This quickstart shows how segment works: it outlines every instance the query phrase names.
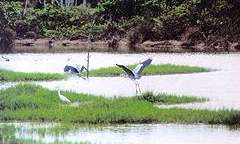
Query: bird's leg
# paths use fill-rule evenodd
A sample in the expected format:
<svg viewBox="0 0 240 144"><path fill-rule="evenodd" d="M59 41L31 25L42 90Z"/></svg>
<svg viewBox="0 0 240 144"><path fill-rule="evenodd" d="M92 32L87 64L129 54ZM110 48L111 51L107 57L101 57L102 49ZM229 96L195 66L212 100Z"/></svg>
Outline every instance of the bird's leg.
<svg viewBox="0 0 240 144"><path fill-rule="evenodd" d="M140 83L138 83L139 93L142 93L140 85Z"/></svg>
<svg viewBox="0 0 240 144"><path fill-rule="evenodd" d="M137 82L136 84L135 82L135 86L136 96L138 93Z"/></svg>
<svg viewBox="0 0 240 144"><path fill-rule="evenodd" d="M137 84L139 93L141 93L140 83L137 81Z"/></svg>
<svg viewBox="0 0 240 144"><path fill-rule="evenodd" d="M135 85L135 90L137 96L138 93L138 88L137 81L134 81Z"/></svg>
<svg viewBox="0 0 240 144"><path fill-rule="evenodd" d="M138 83L136 83L136 87L139 95L140 91L139 93L139 87Z"/></svg>
<svg viewBox="0 0 240 144"><path fill-rule="evenodd" d="M140 86L138 81L136 79L135 83L136 89L136 94L140 94L141 92Z"/></svg>
<svg viewBox="0 0 240 144"><path fill-rule="evenodd" d="M84 80L86 80L86 78L84 77L85 76L81 74L83 73L79 73L76 75Z"/></svg>

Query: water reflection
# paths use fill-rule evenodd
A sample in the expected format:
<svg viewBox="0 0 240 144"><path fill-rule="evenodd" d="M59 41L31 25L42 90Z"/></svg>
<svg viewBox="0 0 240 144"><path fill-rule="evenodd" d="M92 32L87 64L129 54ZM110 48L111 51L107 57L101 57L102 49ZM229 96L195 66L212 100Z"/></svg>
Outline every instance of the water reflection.
<svg viewBox="0 0 240 144"><path fill-rule="evenodd" d="M231 130L223 126L192 125L161 124L132 125L125 125L94 127L90 127L86 126L77 128L70 130L58 132L49 130L51 127L50 125L46 126L43 124L24 124L18 125L14 124L10 125L2 125L1 123L0 127L1 129L0 134L2 139L5 138L5 141L15 140L40 142L43 143L55 143L53 142L76 143L85 142L101 144L123 144L121 143L130 144L144 144L148 143L155 144L184 144L210 144L214 143L223 144L240 144L240 130ZM36 128L45 128L45 130L42 129L40 130Z"/></svg>
<svg viewBox="0 0 240 144"><path fill-rule="evenodd" d="M3 90L1 89L6 89L12 86L16 85L16 83L10 82L0 82L0 89Z"/></svg>

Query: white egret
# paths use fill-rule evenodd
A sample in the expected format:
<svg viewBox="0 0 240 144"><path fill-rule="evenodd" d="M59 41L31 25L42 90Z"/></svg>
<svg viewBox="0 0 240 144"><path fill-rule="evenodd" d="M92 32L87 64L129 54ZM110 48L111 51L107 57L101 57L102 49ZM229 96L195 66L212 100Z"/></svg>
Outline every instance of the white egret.
<svg viewBox="0 0 240 144"><path fill-rule="evenodd" d="M58 90L58 95L61 102L66 103L71 103L71 101L60 93L60 90Z"/></svg>

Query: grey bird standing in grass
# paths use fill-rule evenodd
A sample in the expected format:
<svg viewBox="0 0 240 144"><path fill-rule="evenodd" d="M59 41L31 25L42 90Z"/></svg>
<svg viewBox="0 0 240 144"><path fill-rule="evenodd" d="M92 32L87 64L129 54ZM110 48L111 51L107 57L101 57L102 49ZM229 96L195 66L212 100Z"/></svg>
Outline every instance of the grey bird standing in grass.
<svg viewBox="0 0 240 144"><path fill-rule="evenodd" d="M138 80L141 78L141 74L145 67L151 64L152 60L153 59L149 58L148 59L140 63L132 70L131 70L127 67L123 65L115 64L119 67L125 71L125 75L123 75L129 78L134 81L135 81L136 89L136 93L139 93L137 92L141 93L141 91Z"/></svg>
<svg viewBox="0 0 240 144"><path fill-rule="evenodd" d="M61 102L66 103L71 103L71 101L60 93L60 90L58 90L58 95Z"/></svg>

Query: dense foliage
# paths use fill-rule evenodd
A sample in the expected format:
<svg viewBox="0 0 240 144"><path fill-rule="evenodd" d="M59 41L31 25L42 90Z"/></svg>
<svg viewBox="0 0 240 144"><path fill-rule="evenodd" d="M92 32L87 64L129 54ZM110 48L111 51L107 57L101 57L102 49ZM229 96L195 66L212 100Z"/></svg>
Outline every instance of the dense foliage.
<svg viewBox="0 0 240 144"><path fill-rule="evenodd" d="M125 37L130 36L133 40L136 39L141 42L149 39L152 40L167 40L171 39L208 41L214 38L223 38L232 41L237 41L239 38L240 28L239 30L240 20L239 14L240 12L240 2L237 0L156 0L104 0L95 7L86 7L82 6L64 7L48 4L44 7L37 7L33 4L27 7L26 14L23 15L24 7L23 1L22 2L14 1L8 1L0 2L1 27L9 27L16 31L18 37L27 37L27 32L34 32L41 36L72 39L86 39L89 35L96 39L108 39L109 35L118 35L121 37ZM136 37L135 33L141 35Z"/></svg>

